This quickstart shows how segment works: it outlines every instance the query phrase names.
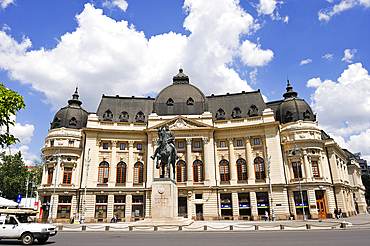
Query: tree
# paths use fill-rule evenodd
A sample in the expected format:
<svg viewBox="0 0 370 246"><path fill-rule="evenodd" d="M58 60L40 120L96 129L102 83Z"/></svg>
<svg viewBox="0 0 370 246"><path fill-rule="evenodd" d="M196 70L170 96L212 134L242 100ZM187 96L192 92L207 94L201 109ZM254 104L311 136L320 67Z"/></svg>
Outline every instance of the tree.
<svg viewBox="0 0 370 246"><path fill-rule="evenodd" d="M16 116L18 111L25 108L26 106L23 100L23 96L21 96L16 92L12 90L7 88L0 82L0 128L6 127L6 132L1 131L0 138L0 144L2 148L10 145L15 143L20 140L9 133L9 128L11 125L15 126L15 121L10 118L12 115Z"/></svg>
<svg viewBox="0 0 370 246"><path fill-rule="evenodd" d="M34 159L33 164L34 162L34 166L33 168L29 170L30 174L29 178L31 183L35 186L34 188L39 186L41 184L43 171L43 167L45 159L44 158L44 154L40 152L39 155L39 157ZM29 196L31 197L35 196L36 190L37 189L34 189L32 195L29 187Z"/></svg>
<svg viewBox="0 0 370 246"><path fill-rule="evenodd" d="M362 179L363 185L364 185L366 190L365 194L365 198L369 206L370 202L370 176L368 175L362 175Z"/></svg>
<svg viewBox="0 0 370 246"><path fill-rule="evenodd" d="M21 151L12 156L5 154L3 151L0 155L0 188L1 196L6 198L15 200L18 194L22 194L22 198L26 193L26 185L27 179L29 174L28 169L25 165L22 158Z"/></svg>

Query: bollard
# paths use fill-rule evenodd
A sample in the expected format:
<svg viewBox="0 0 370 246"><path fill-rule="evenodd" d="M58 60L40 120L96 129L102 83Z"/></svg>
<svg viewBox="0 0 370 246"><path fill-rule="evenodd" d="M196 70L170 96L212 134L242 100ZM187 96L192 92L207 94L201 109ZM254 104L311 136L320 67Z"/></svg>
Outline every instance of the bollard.
<svg viewBox="0 0 370 246"><path fill-rule="evenodd" d="M347 226L346 222L342 222L340 226L340 228L346 229L347 227Z"/></svg>
<svg viewBox="0 0 370 246"><path fill-rule="evenodd" d="M255 225L255 230L259 230L259 225Z"/></svg>
<svg viewBox="0 0 370 246"><path fill-rule="evenodd" d="M86 231L86 225L83 225L82 227L82 231Z"/></svg>
<svg viewBox="0 0 370 246"><path fill-rule="evenodd" d="M204 231L207 231L207 225L204 225Z"/></svg>
<svg viewBox="0 0 370 246"><path fill-rule="evenodd" d="M109 231L109 226L105 226L105 231Z"/></svg>
<svg viewBox="0 0 370 246"><path fill-rule="evenodd" d="M182 231L182 226L179 226L179 231Z"/></svg>
<svg viewBox="0 0 370 246"><path fill-rule="evenodd" d="M285 229L285 226L284 225L280 225L280 229L283 230Z"/></svg>
<svg viewBox="0 0 370 246"><path fill-rule="evenodd" d="M158 231L158 226L154 226L154 231Z"/></svg>
<svg viewBox="0 0 370 246"><path fill-rule="evenodd" d="M306 229L311 229L311 225L310 224L306 224Z"/></svg>
<svg viewBox="0 0 370 246"><path fill-rule="evenodd" d="M63 229L63 225L59 225L58 227L58 231L62 231Z"/></svg>
<svg viewBox="0 0 370 246"><path fill-rule="evenodd" d="M129 226L129 231L133 231L133 226Z"/></svg>
<svg viewBox="0 0 370 246"><path fill-rule="evenodd" d="M230 229L232 232L233 228L233 225L230 225Z"/></svg>

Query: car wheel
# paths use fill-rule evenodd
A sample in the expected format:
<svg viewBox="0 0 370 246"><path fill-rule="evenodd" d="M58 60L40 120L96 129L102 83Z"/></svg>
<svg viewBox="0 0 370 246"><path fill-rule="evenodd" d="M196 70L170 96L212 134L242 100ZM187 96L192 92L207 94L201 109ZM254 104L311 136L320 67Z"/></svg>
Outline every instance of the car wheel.
<svg viewBox="0 0 370 246"><path fill-rule="evenodd" d="M29 245L33 243L34 239L33 235L30 233L24 233L21 238L22 244L27 245Z"/></svg>
<svg viewBox="0 0 370 246"><path fill-rule="evenodd" d="M50 237L47 237L43 238L38 238L37 241L41 244L45 244L46 242L49 238Z"/></svg>

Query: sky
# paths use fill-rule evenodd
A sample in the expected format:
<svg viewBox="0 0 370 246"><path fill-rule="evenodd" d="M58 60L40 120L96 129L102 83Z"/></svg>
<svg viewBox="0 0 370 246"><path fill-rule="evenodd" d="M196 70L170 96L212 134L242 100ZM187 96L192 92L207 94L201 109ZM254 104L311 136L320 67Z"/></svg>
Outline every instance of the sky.
<svg viewBox="0 0 370 246"><path fill-rule="evenodd" d="M281 1L273 0L75 0L0 0L0 82L24 97L26 108L16 116L16 124L10 131L21 141L10 148L11 152L22 151L25 162L30 166L39 154L55 114L60 108L66 106L77 86L83 108L91 112L96 112L102 95L139 96L155 97L160 90L172 83L172 78L181 66L190 79L190 83L198 87L207 95L233 93L260 89L266 101L281 100L286 89L288 79L300 98L305 99L316 113L319 125L342 147L354 153L361 152L363 158L370 160L370 7L370 0L316 0L312 1L292 0Z"/></svg>

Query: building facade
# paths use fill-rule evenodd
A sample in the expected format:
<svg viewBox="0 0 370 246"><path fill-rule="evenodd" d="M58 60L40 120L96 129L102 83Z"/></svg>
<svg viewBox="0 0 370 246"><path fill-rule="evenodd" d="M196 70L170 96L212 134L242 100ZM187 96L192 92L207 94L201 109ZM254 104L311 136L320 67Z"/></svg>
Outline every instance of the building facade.
<svg viewBox="0 0 370 246"><path fill-rule="evenodd" d="M283 100L265 103L259 91L220 95L205 96L201 90L190 83L189 78L181 70L173 79L173 83L165 88L154 98L107 96L103 95L96 113L88 112L83 109L76 89L68 105L57 112L53 120L43 150L45 161L42 183L39 189L40 220L48 220L52 214L53 218L61 222L69 220L74 213L81 213L86 222L107 222L116 214L121 221L133 221L151 217L151 188L154 178L159 178L161 170L155 169L155 161L150 158L158 145L157 129L166 125L174 132L176 145L179 157L176 164L176 183L178 190L178 215L198 220L236 219L245 220L255 220L262 219L267 209L271 216L273 206L276 219L302 218L304 209L307 218L332 218L335 207L341 208L344 216L354 215L365 210L364 188L356 166L350 168L346 153L338 144L319 128L311 108L303 99L298 98L289 82Z"/></svg>

